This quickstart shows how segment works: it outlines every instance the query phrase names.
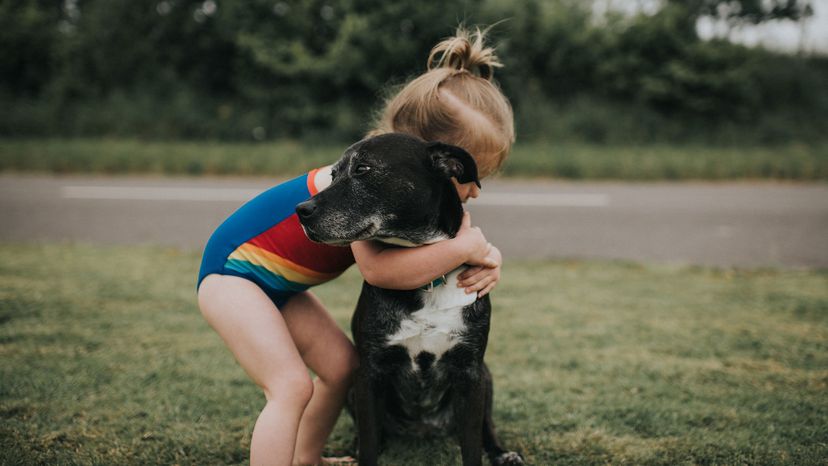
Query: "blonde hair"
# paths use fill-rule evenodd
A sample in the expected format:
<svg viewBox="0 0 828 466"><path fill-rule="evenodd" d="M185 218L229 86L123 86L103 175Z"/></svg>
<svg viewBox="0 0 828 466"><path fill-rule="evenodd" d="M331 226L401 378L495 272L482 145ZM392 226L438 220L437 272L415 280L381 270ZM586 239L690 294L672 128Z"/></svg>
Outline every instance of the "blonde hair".
<svg viewBox="0 0 828 466"><path fill-rule="evenodd" d="M400 132L414 135L428 141L439 141L459 146L468 151L476 160L480 177L488 176L499 169L509 152L515 138L511 105L493 80L494 69L502 66L493 49L484 45L485 30L476 29L471 33L461 26L457 30L454 36L443 40L432 49L428 58L426 72L408 83L387 101L370 136L391 132Z"/></svg>

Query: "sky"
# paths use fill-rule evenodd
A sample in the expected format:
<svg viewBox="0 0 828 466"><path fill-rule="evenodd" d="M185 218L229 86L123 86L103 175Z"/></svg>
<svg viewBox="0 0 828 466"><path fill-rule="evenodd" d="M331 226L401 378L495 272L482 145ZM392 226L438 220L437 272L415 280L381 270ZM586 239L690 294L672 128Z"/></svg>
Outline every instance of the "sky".
<svg viewBox="0 0 828 466"><path fill-rule="evenodd" d="M730 37L732 41L751 46L762 45L770 49L793 52L799 51L828 53L828 0L810 0L815 14L802 22L784 21L774 21L754 26L743 26L730 32ZM660 0L595 0L595 11L599 13L611 9L632 12L639 11L652 12L658 9ZM701 37L707 39L721 35L727 30L727 26L722 22L715 22L708 18L702 18L696 26Z"/></svg>

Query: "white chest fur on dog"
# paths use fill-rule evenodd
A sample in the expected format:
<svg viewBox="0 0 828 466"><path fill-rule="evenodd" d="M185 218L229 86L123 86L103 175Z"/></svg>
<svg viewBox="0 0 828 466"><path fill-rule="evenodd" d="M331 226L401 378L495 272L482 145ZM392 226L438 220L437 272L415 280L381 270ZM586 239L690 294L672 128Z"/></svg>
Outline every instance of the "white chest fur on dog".
<svg viewBox="0 0 828 466"><path fill-rule="evenodd" d="M476 300L476 293L466 294L463 288L457 287L457 276L467 268L462 266L447 275L447 284L436 287L431 291L421 291L424 302L424 308L414 312L401 322L399 330L387 338L388 346L399 345L405 347L413 362L417 355L424 351L434 354L435 360L439 360L443 354L458 343L466 327L463 321L463 308ZM414 370L417 370L417 365L413 364Z"/></svg>

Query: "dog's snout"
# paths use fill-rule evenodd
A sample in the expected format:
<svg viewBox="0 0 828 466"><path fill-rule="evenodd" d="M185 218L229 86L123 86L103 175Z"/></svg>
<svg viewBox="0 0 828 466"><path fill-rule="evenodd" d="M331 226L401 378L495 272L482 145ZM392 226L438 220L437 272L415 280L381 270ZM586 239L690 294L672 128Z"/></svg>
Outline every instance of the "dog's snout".
<svg viewBox="0 0 828 466"><path fill-rule="evenodd" d="M313 214L317 207L316 203L311 200L300 203L296 207L296 212L300 219L309 219Z"/></svg>

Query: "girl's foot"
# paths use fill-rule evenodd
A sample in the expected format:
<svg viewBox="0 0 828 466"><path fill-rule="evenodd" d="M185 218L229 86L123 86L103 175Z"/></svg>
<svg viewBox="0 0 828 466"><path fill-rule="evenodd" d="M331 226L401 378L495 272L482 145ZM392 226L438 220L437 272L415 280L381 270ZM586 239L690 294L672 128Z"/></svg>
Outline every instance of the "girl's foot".
<svg viewBox="0 0 828 466"><path fill-rule="evenodd" d="M358 463L356 459L347 455L342 457L322 457L320 465L340 466L357 465Z"/></svg>

